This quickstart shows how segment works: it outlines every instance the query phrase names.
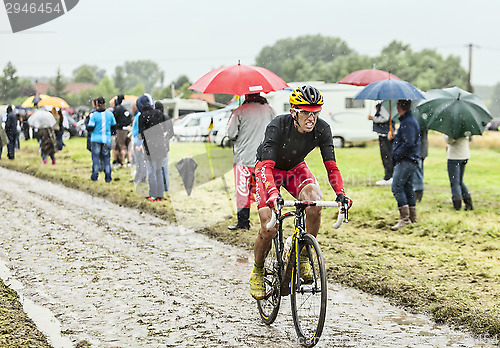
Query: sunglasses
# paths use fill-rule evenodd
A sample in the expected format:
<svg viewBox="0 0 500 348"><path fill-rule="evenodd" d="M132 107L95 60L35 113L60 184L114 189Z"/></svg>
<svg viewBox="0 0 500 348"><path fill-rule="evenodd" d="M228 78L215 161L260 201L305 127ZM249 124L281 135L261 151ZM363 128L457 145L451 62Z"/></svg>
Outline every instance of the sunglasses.
<svg viewBox="0 0 500 348"><path fill-rule="evenodd" d="M306 111L301 109L293 109L297 114L303 117L310 118L308 117L313 116L315 118L317 118L319 115L321 111L313 112Z"/></svg>

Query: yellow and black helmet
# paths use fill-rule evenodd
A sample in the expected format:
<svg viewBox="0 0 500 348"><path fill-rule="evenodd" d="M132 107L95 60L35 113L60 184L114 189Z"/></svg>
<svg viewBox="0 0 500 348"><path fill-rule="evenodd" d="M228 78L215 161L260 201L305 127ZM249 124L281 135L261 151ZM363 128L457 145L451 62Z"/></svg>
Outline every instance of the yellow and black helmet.
<svg viewBox="0 0 500 348"><path fill-rule="evenodd" d="M316 88L309 85L304 86L300 87L293 90L289 97L289 101L290 105L295 106L307 111L313 112L320 111L324 102L323 96L320 91Z"/></svg>

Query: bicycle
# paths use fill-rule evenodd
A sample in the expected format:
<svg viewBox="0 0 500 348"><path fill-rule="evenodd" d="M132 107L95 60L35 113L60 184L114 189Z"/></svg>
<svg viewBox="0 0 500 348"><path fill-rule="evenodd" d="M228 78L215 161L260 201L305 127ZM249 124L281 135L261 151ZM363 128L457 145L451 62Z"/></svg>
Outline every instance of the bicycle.
<svg viewBox="0 0 500 348"><path fill-rule="evenodd" d="M278 231L272 242L271 248L264 262L264 279L266 295L263 299L257 301L259 312L262 320L269 325L273 323L277 316L280 307L281 297L291 295L291 306L294 325L300 342L303 346L311 347L317 344L322 333L326 316L327 298L327 278L322 253L316 238L305 231L305 209L310 206L329 207L338 207L338 201L285 201L279 197L278 202L278 214L273 213L267 228L271 228L278 224ZM295 217L295 230L291 237L290 250L285 250L283 239L283 222L290 217ZM339 228L343 222L348 222L348 198L344 196L340 198L341 205L337 221L334 224L334 228ZM302 257L306 257L312 272L312 279L303 279L301 272L300 262ZM295 207L295 211L281 213L282 207Z"/></svg>

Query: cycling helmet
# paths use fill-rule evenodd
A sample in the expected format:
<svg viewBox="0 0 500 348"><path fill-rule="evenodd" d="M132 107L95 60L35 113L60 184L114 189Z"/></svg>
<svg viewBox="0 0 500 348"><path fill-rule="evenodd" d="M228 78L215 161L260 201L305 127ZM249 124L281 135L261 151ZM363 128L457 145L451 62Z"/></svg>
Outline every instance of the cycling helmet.
<svg viewBox="0 0 500 348"><path fill-rule="evenodd" d="M320 91L314 87L308 85L303 86L293 90L289 97L289 101L290 105L299 107L301 109L311 112L316 112L321 110L324 103L323 97Z"/></svg>

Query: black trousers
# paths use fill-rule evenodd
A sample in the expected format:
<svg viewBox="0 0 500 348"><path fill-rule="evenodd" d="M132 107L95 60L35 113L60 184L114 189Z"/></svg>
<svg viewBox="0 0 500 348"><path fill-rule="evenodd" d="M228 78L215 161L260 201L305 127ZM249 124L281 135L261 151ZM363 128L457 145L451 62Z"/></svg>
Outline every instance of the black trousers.
<svg viewBox="0 0 500 348"><path fill-rule="evenodd" d="M385 173L384 180L389 180L393 175L393 169L394 167L392 157L392 147L393 141L388 139L388 137L384 136L379 136L379 144L381 157L384 168Z"/></svg>

